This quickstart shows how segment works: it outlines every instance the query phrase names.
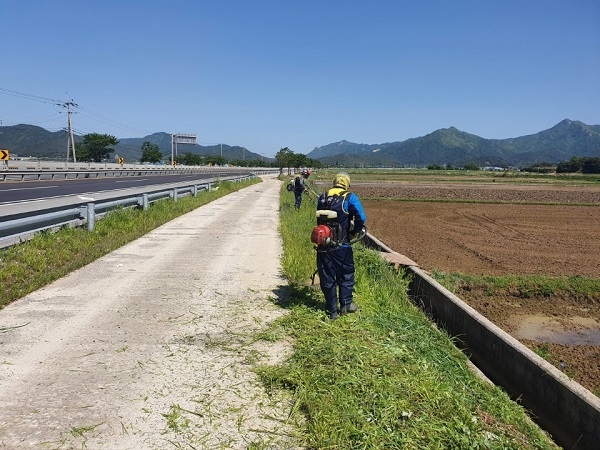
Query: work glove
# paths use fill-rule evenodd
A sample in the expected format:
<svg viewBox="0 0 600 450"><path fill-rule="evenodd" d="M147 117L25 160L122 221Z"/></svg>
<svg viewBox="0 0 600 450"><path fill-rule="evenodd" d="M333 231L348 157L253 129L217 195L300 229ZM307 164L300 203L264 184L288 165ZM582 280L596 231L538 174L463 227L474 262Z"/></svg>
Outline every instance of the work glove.
<svg viewBox="0 0 600 450"><path fill-rule="evenodd" d="M362 227L361 229L353 229L350 234L351 240L353 240L360 236L362 231Z"/></svg>

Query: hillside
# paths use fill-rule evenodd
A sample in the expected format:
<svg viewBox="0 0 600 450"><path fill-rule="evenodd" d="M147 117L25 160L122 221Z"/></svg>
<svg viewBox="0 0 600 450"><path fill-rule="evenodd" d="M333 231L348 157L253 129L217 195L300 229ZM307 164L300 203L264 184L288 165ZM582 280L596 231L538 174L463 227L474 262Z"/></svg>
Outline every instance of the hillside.
<svg viewBox="0 0 600 450"><path fill-rule="evenodd" d="M132 160L139 160L141 153L141 147L144 141L148 141L159 146L161 152L166 155L171 155L172 148L171 141L171 134L160 132L141 138L125 138L119 140L119 144L115 148L116 154ZM238 159L255 160L262 159L261 155L251 152L244 147L222 144L222 155L230 161ZM206 146L185 144L177 144L177 154L192 153L207 156L221 156L221 145Z"/></svg>
<svg viewBox="0 0 600 450"><path fill-rule="evenodd" d="M64 159L67 155L67 131L50 132L41 127L23 124L12 126L0 126L0 148L9 150L11 155L44 157L50 159ZM81 137L75 135L75 142L81 141Z"/></svg>
<svg viewBox="0 0 600 450"><path fill-rule="evenodd" d="M67 135L65 131L51 132L37 126L21 124L13 126L0 126L0 148L9 150L12 157L34 157L46 159L65 159L67 152ZM119 143L114 147L115 151L111 157L124 157L126 161L139 161L143 142L148 141L159 146L161 152L170 158L171 152L171 134L161 132L140 138L129 138L119 139ZM252 160L263 159L261 155L249 151L244 147L222 144L222 155L229 160L241 159ZM183 144L177 144L177 154L181 155L188 152L203 155L221 155L221 145L206 146ZM80 142L83 138L75 134L75 141Z"/></svg>
<svg viewBox="0 0 600 450"><path fill-rule="evenodd" d="M566 119L551 128L531 135L505 139L486 139L451 127L437 130L427 135L396 142L377 144L358 144L344 140L315 148L307 156L328 165L371 166L425 166L431 164L461 166L471 162L483 166L523 166L538 163L556 163L567 160L574 156L583 157L600 157L600 125L588 125L579 121ZM9 150L12 156L29 156L53 159L65 159L67 146L66 131L50 132L38 126L24 125L0 126L0 148ZM171 134L159 132L140 138L125 138L120 140L111 157L124 157L126 161L139 161L143 142L148 141L159 146L161 152L169 159L171 154ZM243 147L224 144L208 146L178 144L177 149L178 156L187 152L208 156L223 156L229 160L242 159L264 159L261 155L249 151ZM76 141L82 140L81 136L75 136Z"/></svg>
<svg viewBox="0 0 600 450"><path fill-rule="evenodd" d="M437 130L425 136L409 139L405 141L380 144L357 144L343 141L316 148L306 156L330 165L387 165L424 166L430 164L461 166L472 161L480 166L520 166L544 162L555 163L569 159L573 156L600 157L600 125L587 125L581 122L565 119L550 129L531 135L506 139L487 139L461 131L453 127Z"/></svg>

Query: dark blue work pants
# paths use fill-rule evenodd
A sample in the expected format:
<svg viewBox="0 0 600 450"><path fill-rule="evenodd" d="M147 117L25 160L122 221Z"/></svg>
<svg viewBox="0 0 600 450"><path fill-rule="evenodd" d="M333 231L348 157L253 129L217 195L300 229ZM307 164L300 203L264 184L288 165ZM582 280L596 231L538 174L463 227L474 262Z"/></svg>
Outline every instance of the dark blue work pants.
<svg viewBox="0 0 600 450"><path fill-rule="evenodd" d="M294 192L295 198L295 207L299 209L301 205L302 199L303 190L297 191L299 190L295 190Z"/></svg>
<svg viewBox="0 0 600 450"><path fill-rule="evenodd" d="M341 246L328 251L317 251L317 266L320 282L320 287L325 297L327 313L337 312L338 308L338 287L339 289L339 299L340 307L347 306L352 302L353 288L355 281L355 268L354 264L353 251L351 246Z"/></svg>

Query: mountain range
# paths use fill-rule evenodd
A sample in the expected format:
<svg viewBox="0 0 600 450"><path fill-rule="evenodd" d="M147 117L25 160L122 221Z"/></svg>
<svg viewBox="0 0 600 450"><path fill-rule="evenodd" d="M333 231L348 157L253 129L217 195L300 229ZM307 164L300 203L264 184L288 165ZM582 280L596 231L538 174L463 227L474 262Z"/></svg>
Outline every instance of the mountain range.
<svg viewBox="0 0 600 450"><path fill-rule="evenodd" d="M12 156L27 157L35 157L49 159L65 159L67 154L67 135L66 131L51 132L34 125L21 124L13 126L0 126L0 149L8 149ZM159 146L161 152L166 156L170 157L172 150L171 141L173 135L163 132L159 132L140 138L122 138L114 148L113 158L122 157L128 162L139 161L142 152L141 147L144 142L148 141ZM243 147L223 144L208 146L185 144L177 144L177 154L181 155L188 152L208 156L222 156L229 160L273 160L273 158L266 158ZM75 143L83 141L83 137L74 135Z"/></svg>
<svg viewBox="0 0 600 450"><path fill-rule="evenodd" d="M566 119L549 129L530 135L504 139L486 139L451 127L437 130L424 136L401 141L378 144L356 144L344 140L315 148L305 156L327 165L356 166L426 166L431 164L461 166L471 162L481 166L522 166L544 163L554 164L576 157L600 157L600 125L588 125L582 122ZM0 126L0 149L8 149L12 155L64 159L67 152L67 136L65 131L51 132L37 126L23 124L12 126ZM122 138L115 147L114 157L124 157L127 162L140 160L142 143L148 141L159 146L161 153L171 156L171 133L158 132L142 138ZM244 147L222 144L209 146L177 144L177 154L192 153L209 156L222 155L230 161L236 159L273 161ZM76 142L82 140L82 136L75 136Z"/></svg>
<svg viewBox="0 0 600 450"><path fill-rule="evenodd" d="M454 127L440 129L424 136L403 141L380 144L359 144L343 141L316 148L306 156L329 165L350 166L365 165L426 166L431 164L461 166L471 162L481 166L520 166L543 163L553 164L575 157L600 157L600 125L587 125L581 122L565 119L553 127L535 134L505 139L487 139L461 131Z"/></svg>
<svg viewBox="0 0 600 450"><path fill-rule="evenodd" d="M274 160L271 158L266 158L256 153L251 152L244 147L224 144L220 144L208 146L185 144L178 144L176 149L178 156L187 152L207 156L222 156L230 161L235 160ZM141 138L127 138L119 139L119 143L114 147L116 154L123 157L127 160L139 160L141 153L141 147L144 142L148 141L159 146L161 152L166 155L171 155L172 149L172 135L164 132L160 132Z"/></svg>

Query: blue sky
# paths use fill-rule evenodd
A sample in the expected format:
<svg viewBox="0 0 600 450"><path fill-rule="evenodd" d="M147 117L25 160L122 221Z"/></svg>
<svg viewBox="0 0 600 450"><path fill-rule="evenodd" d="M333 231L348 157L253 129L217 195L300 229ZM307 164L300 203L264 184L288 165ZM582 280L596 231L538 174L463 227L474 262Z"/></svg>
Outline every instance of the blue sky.
<svg viewBox="0 0 600 450"><path fill-rule="evenodd" d="M155 132L196 134L198 143L239 145L265 156L273 156L282 146L304 154L317 147L342 140L371 144L405 140L451 126L485 138L517 137L542 131L567 118L600 125L600 2L596 0L429 0L397 1L173 0L166 1L100 0L0 0L1 24L0 119L2 125L35 124L54 131L67 127L66 110L45 100L72 101L77 104L72 124L77 133L108 133L120 138L142 137Z"/></svg>

